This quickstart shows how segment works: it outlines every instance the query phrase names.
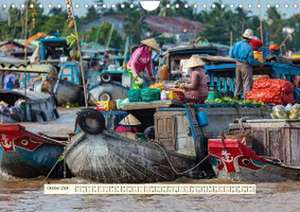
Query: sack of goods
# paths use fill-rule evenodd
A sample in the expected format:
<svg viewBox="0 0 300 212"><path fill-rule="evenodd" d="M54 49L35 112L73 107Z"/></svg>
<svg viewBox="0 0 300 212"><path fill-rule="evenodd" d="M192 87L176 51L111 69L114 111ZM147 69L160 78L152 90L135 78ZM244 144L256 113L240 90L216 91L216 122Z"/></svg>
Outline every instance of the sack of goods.
<svg viewBox="0 0 300 212"><path fill-rule="evenodd" d="M128 98L129 102L141 102L142 100L141 94L141 90L139 89L130 89L128 92Z"/></svg>
<svg viewBox="0 0 300 212"><path fill-rule="evenodd" d="M281 105L274 106L272 109L272 111L271 115L272 119L289 119L293 120L298 119L296 120L300 119L300 105L298 104L293 105L289 104L285 107Z"/></svg>
<svg viewBox="0 0 300 212"><path fill-rule="evenodd" d="M286 80L278 79L261 78L255 81L254 81L252 90L247 93L246 95L246 99L249 100L260 102L278 104L286 105L287 104L294 104L295 102L294 96L293 94L294 88L293 84Z"/></svg>
<svg viewBox="0 0 300 212"><path fill-rule="evenodd" d="M142 101L147 102L153 101L157 101L160 100L160 91L161 93L160 89L156 88L144 88L146 89L142 89L141 92Z"/></svg>

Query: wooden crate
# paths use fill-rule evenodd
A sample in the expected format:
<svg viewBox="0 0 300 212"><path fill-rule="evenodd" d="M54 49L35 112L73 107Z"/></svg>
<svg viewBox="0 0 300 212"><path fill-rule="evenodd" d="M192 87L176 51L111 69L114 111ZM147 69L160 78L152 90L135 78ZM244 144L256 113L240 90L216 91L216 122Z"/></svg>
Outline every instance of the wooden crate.
<svg viewBox="0 0 300 212"><path fill-rule="evenodd" d="M157 141L163 145L166 149L170 150L174 150L178 153L191 156L195 156L195 149L194 144L192 139L189 125L188 121L186 117L186 113L181 111L160 111L155 113L154 117L155 119L155 137Z"/></svg>
<svg viewBox="0 0 300 212"><path fill-rule="evenodd" d="M175 119L175 115L171 113L163 113L159 112L155 114L155 137L158 142L163 145L166 149L171 150L175 150L176 148L175 144L176 136Z"/></svg>
<svg viewBox="0 0 300 212"><path fill-rule="evenodd" d="M262 155L268 156L272 158L275 158L280 160L287 165L296 166L300 166L300 121L276 120L252 120L247 123L243 124L244 130L250 134L252 141L250 145L255 150L257 154ZM240 131L240 126L236 125L231 125L231 131Z"/></svg>

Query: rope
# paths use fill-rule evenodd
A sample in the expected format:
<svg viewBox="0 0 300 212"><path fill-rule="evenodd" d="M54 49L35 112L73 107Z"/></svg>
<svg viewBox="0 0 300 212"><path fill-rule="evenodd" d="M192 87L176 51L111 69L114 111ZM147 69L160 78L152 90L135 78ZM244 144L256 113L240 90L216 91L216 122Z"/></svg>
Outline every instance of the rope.
<svg viewBox="0 0 300 212"><path fill-rule="evenodd" d="M168 164L169 162L170 167L174 172L175 173L178 175L182 175L187 173L193 170L203 163L209 156L209 155L206 156L199 162L194 166L193 167L188 169L184 171L180 171L176 170L176 169L173 165L166 151L159 143L155 142L153 142L154 144L158 146L164 155L167 160Z"/></svg>
<svg viewBox="0 0 300 212"><path fill-rule="evenodd" d="M62 161L64 159L63 154L64 156L64 151L58 158L57 160L48 173L44 179L43 178L42 185L46 184L45 183L48 179L51 174L60 161Z"/></svg>
<svg viewBox="0 0 300 212"><path fill-rule="evenodd" d="M70 150L69 148L65 148L62 154L60 155L55 163L46 176L43 180L42 183L43 184L45 183L53 171L60 161L63 161L65 157L69 152ZM70 145L67 147L71 147L69 146L73 147L72 144L74 145L78 143L78 140L81 140L82 138L80 135L77 139L76 137L76 141L75 139L74 142L68 144Z"/></svg>

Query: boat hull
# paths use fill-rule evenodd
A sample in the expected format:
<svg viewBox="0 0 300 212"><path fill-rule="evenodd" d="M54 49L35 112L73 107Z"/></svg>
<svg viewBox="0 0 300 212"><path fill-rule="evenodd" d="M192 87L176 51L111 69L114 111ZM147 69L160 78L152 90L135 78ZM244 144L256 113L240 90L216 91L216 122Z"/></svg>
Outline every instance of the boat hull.
<svg viewBox="0 0 300 212"><path fill-rule="evenodd" d="M64 151L64 146L61 144L50 142L47 139L26 131L25 128L19 125L0 125L0 164L1 170L13 176L17 177L28 178L32 178L37 177L43 175L47 175L55 164L59 157ZM51 177L62 177L63 173L63 165L59 163L52 172Z"/></svg>
<svg viewBox="0 0 300 212"><path fill-rule="evenodd" d="M11 153L7 153L2 148L0 151L1 169L8 174L16 177L25 178L32 178L40 176L46 176L50 171L63 151L64 148L53 145L44 144L33 152L28 151L20 148L16 148L15 152ZM63 166L60 162L55 168L52 173L51 177L63 177Z"/></svg>
<svg viewBox="0 0 300 212"><path fill-rule="evenodd" d="M70 82L66 81L59 80L55 86L54 92L57 102L58 105L61 106L68 103L73 104L77 104L75 103L81 104L82 96L82 91L81 87L77 85Z"/></svg>
<svg viewBox="0 0 300 212"><path fill-rule="evenodd" d="M208 145L210 160L210 162L217 177L219 178L236 180L241 181L264 182L277 182L289 180L300 180L300 168L292 167L287 166L278 161L269 159L265 157L257 155L251 148L247 147L243 141L235 140L224 140L210 139Z"/></svg>
<svg viewBox="0 0 300 212"><path fill-rule="evenodd" d="M81 138L75 141L71 147L67 148L67 153L65 157L66 163L72 174L78 177L94 180L103 183L140 183L164 181L170 181L174 180L180 176L185 176L197 178L203 178L209 175L203 170L206 170L205 164L207 165L209 161L205 161L199 166L192 171L182 174L175 173L167 161L166 157L158 146L150 143L140 143L136 141L130 141L106 134L93 135L83 134ZM192 167L197 163L194 159L181 156L177 154L168 154L170 159L176 171L186 170Z"/></svg>

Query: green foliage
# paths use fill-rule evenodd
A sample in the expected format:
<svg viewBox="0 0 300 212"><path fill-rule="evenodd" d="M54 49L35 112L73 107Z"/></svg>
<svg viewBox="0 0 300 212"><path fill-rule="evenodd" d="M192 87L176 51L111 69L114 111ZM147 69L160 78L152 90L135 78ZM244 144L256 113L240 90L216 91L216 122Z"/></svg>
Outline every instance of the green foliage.
<svg viewBox="0 0 300 212"><path fill-rule="evenodd" d="M252 28L258 35L258 29L260 23L258 17L254 16L249 16L249 12L246 11L240 8L238 8L234 11L229 8L228 6L222 7L220 3L213 3L217 6L209 11L203 11L198 17L204 25L204 31L199 34L207 38L210 42L214 42L228 45L230 44L231 36L232 34L232 41L236 41L240 39L243 32L246 28Z"/></svg>
<svg viewBox="0 0 300 212"><path fill-rule="evenodd" d="M241 39L241 35L246 28L252 28L256 35L260 37L260 22L259 17L244 9L238 8L233 10L227 5L221 7L222 1L215 2L216 7L205 10L196 10L192 7L184 8L185 4L190 2L186 0L161 0L161 5L157 10L150 12L144 10L139 7L130 8L129 6L134 0L123 1L125 8L119 7L123 2L118 2L116 8L102 9L89 8L85 16L76 18L79 31L83 25L85 25L105 15L125 15L124 31L126 36L130 37L131 44L138 44L140 40L150 36L154 36L162 43L172 43L175 39L164 38L161 34L152 32L147 27L145 23L145 18L150 15L181 17L187 18L199 22L203 25L203 31L199 34L209 41L229 45L231 40L234 42ZM67 26L67 16L66 12L60 8L53 7L48 14L43 13L43 9L37 7L41 1L35 0L26 0L27 5L33 4L34 8L28 7L27 14L27 23L25 23L26 15L26 10L17 8L10 8L8 11L8 20L0 21L0 40L28 37L39 32L43 32L48 33L58 31L65 35L69 35L75 31ZM286 42L287 49L296 50L300 50L300 13L287 18L283 15L274 7L269 7L263 21L264 40L266 45L272 42L280 44L287 36L281 31L285 27L290 27L296 29L291 39ZM91 29L91 31L83 35L81 39L86 38L87 41L91 41L106 45L112 25L106 24ZM110 47L120 48L124 45L124 41L115 29L111 37ZM93 0L99 5L103 4L103 0ZM25 35L25 24L29 32ZM171 8L166 8L167 3L171 5ZM175 8L176 3L180 5L180 8Z"/></svg>
<svg viewBox="0 0 300 212"><path fill-rule="evenodd" d="M109 44L107 43L111 36L109 47L118 48L122 48L123 46L124 41L123 40L119 34L116 29L112 29L112 24L105 22L104 22L98 27L94 27L89 31L87 36L89 42L96 42L100 44L105 46ZM111 31L111 29L112 30L112 34Z"/></svg>
<svg viewBox="0 0 300 212"><path fill-rule="evenodd" d="M275 43L276 43L280 44L284 39L285 37L282 31L282 30L285 25L286 20L282 19L281 16L275 7L271 7L267 10L267 14L268 20L266 25L269 36L269 40Z"/></svg>
<svg viewBox="0 0 300 212"><path fill-rule="evenodd" d="M69 34L71 35L66 36L67 43L69 47L73 48L76 47L78 39L79 36L73 33Z"/></svg>
<svg viewBox="0 0 300 212"><path fill-rule="evenodd" d="M60 14L58 15L52 15L49 17L48 18L41 27L41 30L46 33L54 32L55 31L59 31L61 32L65 25L66 21L66 16L64 14Z"/></svg>

